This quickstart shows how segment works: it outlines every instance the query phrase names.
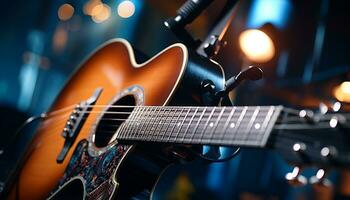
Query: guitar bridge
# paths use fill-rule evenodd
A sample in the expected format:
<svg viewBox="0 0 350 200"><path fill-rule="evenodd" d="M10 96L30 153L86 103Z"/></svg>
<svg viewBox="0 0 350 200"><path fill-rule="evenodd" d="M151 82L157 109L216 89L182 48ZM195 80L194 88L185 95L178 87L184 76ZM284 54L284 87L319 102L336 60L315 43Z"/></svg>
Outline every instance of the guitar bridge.
<svg viewBox="0 0 350 200"><path fill-rule="evenodd" d="M56 160L57 163L62 163L67 155L68 152L74 143L78 135L88 116L90 111L92 110L92 106L95 105L96 102L102 91L102 88L97 88L94 92L92 96L85 101L79 103L74 109L66 123L66 125L62 132L62 136L63 138L64 136L65 140L63 147Z"/></svg>

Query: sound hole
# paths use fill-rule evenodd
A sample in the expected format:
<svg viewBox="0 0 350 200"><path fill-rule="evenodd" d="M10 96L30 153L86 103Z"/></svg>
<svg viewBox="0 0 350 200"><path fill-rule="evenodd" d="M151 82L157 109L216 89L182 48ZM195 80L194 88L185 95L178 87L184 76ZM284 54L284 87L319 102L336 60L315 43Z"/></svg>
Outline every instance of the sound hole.
<svg viewBox="0 0 350 200"><path fill-rule="evenodd" d="M128 95L121 98L108 108L102 116L96 128L94 141L96 146L97 147L101 148L106 146L110 143L113 136L116 132L120 126L128 117L130 115L136 104L136 100L134 96L132 95ZM133 106L131 107L128 106Z"/></svg>

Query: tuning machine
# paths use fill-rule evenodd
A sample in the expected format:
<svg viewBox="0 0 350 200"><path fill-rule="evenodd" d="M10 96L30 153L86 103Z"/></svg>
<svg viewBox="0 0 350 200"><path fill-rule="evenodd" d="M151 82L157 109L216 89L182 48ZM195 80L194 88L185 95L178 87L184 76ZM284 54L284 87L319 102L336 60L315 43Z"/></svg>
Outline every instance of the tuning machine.
<svg viewBox="0 0 350 200"><path fill-rule="evenodd" d="M295 166L292 171L292 172L287 173L285 176L285 178L288 182L290 184L293 186L303 186L307 184L307 180L302 174L301 176L301 171L302 171L301 167L297 166Z"/></svg>
<svg viewBox="0 0 350 200"><path fill-rule="evenodd" d="M326 170L321 168L316 172L315 176L312 176L309 181L312 185L319 185L321 186L328 187L332 186L332 184L330 180L326 178L327 174L328 174Z"/></svg>

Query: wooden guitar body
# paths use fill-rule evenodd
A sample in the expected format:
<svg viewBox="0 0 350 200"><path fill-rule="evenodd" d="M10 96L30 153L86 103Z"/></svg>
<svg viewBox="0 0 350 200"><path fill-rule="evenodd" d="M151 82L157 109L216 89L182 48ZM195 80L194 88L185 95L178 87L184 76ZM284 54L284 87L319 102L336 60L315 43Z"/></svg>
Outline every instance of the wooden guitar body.
<svg viewBox="0 0 350 200"><path fill-rule="evenodd" d="M118 39L109 42L101 47L87 59L68 81L48 113L59 110L59 114L49 117L42 122L28 150L27 156L23 160L23 164L19 170L16 179L8 190L10 199L43 199L49 196L52 190L69 182L72 185L64 190L82 191L87 198L97 198L91 192L102 189L108 191L102 199L109 198L119 184L122 189L122 182L127 179L119 177L119 171L126 170L123 174L129 171L134 178L129 177L128 181L142 181L136 172L131 172L138 169L135 163L148 163L149 167L143 176L149 176L148 181L153 182L157 180L157 176L170 162L151 156L144 156L145 160L137 160L144 152L142 145L122 145L115 141L110 142L116 129L112 129L108 134L104 132L99 133L100 120L104 118L102 112L112 108L104 107L98 105L163 105L198 105L202 102L201 84L206 78L214 82L216 92L224 88L224 77L221 67L197 56L192 56L185 46L181 44L174 44L142 64L137 64L132 48L126 40ZM66 139L61 135L69 116L73 110L75 105L89 98L97 88L101 88L102 92L83 125L78 135L62 163L57 163L57 159ZM103 170L103 176L98 176L98 170ZM126 196L134 194L121 193ZM88 164L96 167L88 168ZM78 196L83 193L75 192Z"/></svg>

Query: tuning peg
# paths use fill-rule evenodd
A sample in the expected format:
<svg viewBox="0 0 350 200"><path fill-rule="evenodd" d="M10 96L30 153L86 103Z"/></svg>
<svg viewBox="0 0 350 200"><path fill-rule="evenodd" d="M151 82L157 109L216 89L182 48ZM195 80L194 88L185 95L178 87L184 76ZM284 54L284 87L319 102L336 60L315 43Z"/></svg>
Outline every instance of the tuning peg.
<svg viewBox="0 0 350 200"><path fill-rule="evenodd" d="M332 184L330 180L326 178L327 174L326 170L325 170L321 168L317 171L316 175L311 177L309 181L312 185L316 186L327 187L327 188L332 186Z"/></svg>
<svg viewBox="0 0 350 200"><path fill-rule="evenodd" d="M301 172L301 168L297 166L296 165L293 169L293 171L286 174L285 177L285 178L288 182L290 184L293 186L303 186L307 184L307 180L304 176L300 174Z"/></svg>
<svg viewBox="0 0 350 200"><path fill-rule="evenodd" d="M311 177L309 182L312 184L312 188L314 192L314 195L315 199L333 199L334 197L334 189L330 180L326 178L325 179L327 172L323 169L322 168L317 171L316 175Z"/></svg>
<svg viewBox="0 0 350 200"><path fill-rule="evenodd" d="M308 110L300 110L299 115L300 118L304 118L306 121L307 122L311 124L315 123L314 113L312 111Z"/></svg>

